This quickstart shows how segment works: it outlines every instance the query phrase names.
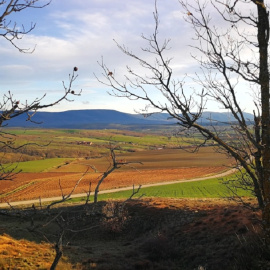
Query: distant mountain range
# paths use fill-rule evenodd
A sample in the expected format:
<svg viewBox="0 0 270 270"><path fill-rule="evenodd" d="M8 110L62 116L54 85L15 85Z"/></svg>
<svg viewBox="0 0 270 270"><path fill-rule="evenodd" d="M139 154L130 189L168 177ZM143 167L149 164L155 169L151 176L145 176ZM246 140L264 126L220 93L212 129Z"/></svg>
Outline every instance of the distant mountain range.
<svg viewBox="0 0 270 270"><path fill-rule="evenodd" d="M22 115L12 119L6 123L10 127L24 127L57 128L88 129L99 128L116 128L120 125L126 126L137 125L145 126L154 125L171 125L176 124L176 120L170 118L168 114L162 113L156 113L146 117L139 114L130 114L112 110L91 110L73 110L61 112L37 112L32 119L34 121L40 124L36 124L26 120L28 116ZM199 120L200 124L209 125L209 118L220 123L225 124L232 121L231 115L227 113L209 112L204 112L201 119ZM252 114L245 113L245 118L251 122L254 119Z"/></svg>

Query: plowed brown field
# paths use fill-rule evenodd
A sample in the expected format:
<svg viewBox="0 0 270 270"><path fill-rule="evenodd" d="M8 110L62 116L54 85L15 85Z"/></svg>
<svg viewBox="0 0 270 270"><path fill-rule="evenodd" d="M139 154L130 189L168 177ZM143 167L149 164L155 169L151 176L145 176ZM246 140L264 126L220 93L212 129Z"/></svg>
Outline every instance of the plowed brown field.
<svg viewBox="0 0 270 270"><path fill-rule="evenodd" d="M224 165L230 165L232 161L227 156L216 152L214 148L210 147L206 147L194 154L178 149L149 150L140 152L120 154L117 156L118 160L122 159L133 163L116 170L106 178L100 187L100 190L104 190L130 186L172 181L197 178L218 174L227 169ZM8 202L61 196L61 190L65 195L70 193L76 183L89 168L95 166L100 172L96 172L92 169L85 175L76 189L75 193L86 193L89 189L89 182L92 186L93 191L100 177L110 166L110 156L97 159L78 159L66 164L49 169L48 172L34 173L19 173L13 181L0 181L0 202Z"/></svg>
<svg viewBox="0 0 270 270"><path fill-rule="evenodd" d="M21 173L12 181L0 181L0 189L3 194L0 199L1 202L15 201L50 197L61 196L60 184L64 194L68 194L73 188L77 181L82 177L82 173L76 173L50 172L48 173ZM218 167L203 167L162 169L135 171L137 170L125 171L117 171L107 177L102 184L100 190L110 189L135 185L140 185L154 183L197 178L217 174L225 170L225 167L220 166ZM88 173L82 180L76 190L76 193L83 193L88 191L90 182L94 188L101 173Z"/></svg>

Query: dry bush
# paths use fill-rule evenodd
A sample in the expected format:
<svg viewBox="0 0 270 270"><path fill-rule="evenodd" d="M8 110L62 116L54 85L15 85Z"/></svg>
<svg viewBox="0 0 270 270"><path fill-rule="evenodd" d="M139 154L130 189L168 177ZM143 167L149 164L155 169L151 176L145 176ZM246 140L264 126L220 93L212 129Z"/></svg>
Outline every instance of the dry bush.
<svg viewBox="0 0 270 270"><path fill-rule="evenodd" d="M262 235L262 234L257 232L253 232L248 238L243 235L236 235L240 243L240 251L235 259L235 263L234 270L266 270L270 269L270 250L266 245L265 240Z"/></svg>
<svg viewBox="0 0 270 270"><path fill-rule="evenodd" d="M102 211L103 216L102 223L102 227L108 232L118 233L122 232L126 225L128 220L129 220L129 215L128 211L123 203L115 201L109 201L103 206Z"/></svg>

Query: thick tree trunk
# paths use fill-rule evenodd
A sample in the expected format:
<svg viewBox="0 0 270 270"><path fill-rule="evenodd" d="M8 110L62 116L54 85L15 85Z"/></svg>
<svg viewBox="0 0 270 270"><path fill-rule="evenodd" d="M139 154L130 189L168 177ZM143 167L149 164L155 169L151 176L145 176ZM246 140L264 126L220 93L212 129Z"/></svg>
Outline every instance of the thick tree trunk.
<svg viewBox="0 0 270 270"><path fill-rule="evenodd" d="M268 56L269 27L268 14L263 0L259 1L256 1L258 12L258 37L260 61L259 79L260 83L261 91L262 117L262 152L263 174L262 184L264 201L263 214L263 224L266 235L266 239L269 245L270 243L270 125L269 90L269 79Z"/></svg>

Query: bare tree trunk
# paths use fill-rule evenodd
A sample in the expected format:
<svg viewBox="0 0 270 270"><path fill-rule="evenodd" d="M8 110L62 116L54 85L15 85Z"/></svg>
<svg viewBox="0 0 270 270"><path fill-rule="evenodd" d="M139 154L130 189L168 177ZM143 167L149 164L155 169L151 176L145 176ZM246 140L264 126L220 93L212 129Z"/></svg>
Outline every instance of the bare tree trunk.
<svg viewBox="0 0 270 270"><path fill-rule="evenodd" d="M128 165L135 162L129 162L128 162L125 160L121 160L117 161L115 153L113 148L110 149L110 154L111 162L109 167L106 172L105 172L101 175L94 192L94 203L97 203L98 199L99 188L100 186L107 177L109 175L115 170L119 169L120 168L124 165ZM140 162L136 162L136 163L143 164Z"/></svg>
<svg viewBox="0 0 270 270"><path fill-rule="evenodd" d="M102 176L98 182L97 186L96 186L94 194L94 203L97 203L98 199L99 188L102 183L108 175L114 171L114 170L118 168L116 162L115 164L115 160L113 160L114 163L112 164L114 164L112 168L111 168L105 172L104 172Z"/></svg>
<svg viewBox="0 0 270 270"><path fill-rule="evenodd" d="M101 65L105 80L98 80L105 85L112 87L112 95L128 98L132 100L140 100L146 103L143 113L151 113L152 109L167 113L181 126L186 130L194 128L204 137L204 144L210 140L215 141L221 149L234 158L236 162L236 169L240 165L248 176L248 181L238 182L236 188L247 188L253 192L257 198L259 207L262 211L262 219L267 242L270 246L270 107L268 50L269 42L269 2L264 0L252 0L248 1L230 0L208 1L195 0L191 1L179 0L186 13L185 21L190 24L194 31L196 41L191 47L199 52L198 56L194 53L193 58L197 61L202 69L202 75L196 74L193 81L203 89L195 94L189 94L189 90L184 85L185 79L181 80L177 79L178 75L173 75L173 70L170 63L173 58L166 58L165 52L168 48L169 39L161 45L158 39L158 32L159 19L156 2L154 15L155 25L154 33L148 37L142 36L149 45L142 50L151 54L155 58L153 62L136 55L125 46L117 45L123 53L138 61L142 68L151 72L151 75L146 75L130 67L127 68L126 80L119 79L112 75L111 68L107 67L102 60ZM210 101L214 101L222 108L226 109L234 118L230 125L236 137L227 139L210 123L211 127L197 124ZM245 116L246 105L242 103L238 95L243 89L242 82L247 86L247 93L252 93L256 112L254 110L254 130L250 128L251 122ZM225 31L219 29L215 24L215 19L218 14L223 21ZM163 98L156 98L155 91L150 91L146 86L152 86ZM208 13L208 5L212 8ZM215 11L215 16L210 15ZM245 27L251 31L246 31ZM218 122L218 118L213 120Z"/></svg>
<svg viewBox="0 0 270 270"><path fill-rule="evenodd" d="M269 100L270 96L269 91L269 79L268 56L269 27L268 14L262 0L261 5L257 5L258 13L258 35L259 49L260 63L259 78L261 89L262 116L262 151L263 173L262 185L263 191L264 200L263 213L263 223L268 243L270 243L270 120L270 115Z"/></svg>
<svg viewBox="0 0 270 270"><path fill-rule="evenodd" d="M63 254L62 241L63 236L63 232L62 232L59 237L58 241L55 245L55 249L56 253L55 258L52 265L51 266L50 270L55 270Z"/></svg>

